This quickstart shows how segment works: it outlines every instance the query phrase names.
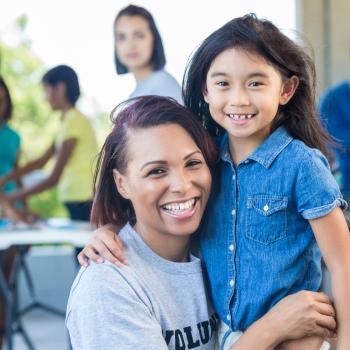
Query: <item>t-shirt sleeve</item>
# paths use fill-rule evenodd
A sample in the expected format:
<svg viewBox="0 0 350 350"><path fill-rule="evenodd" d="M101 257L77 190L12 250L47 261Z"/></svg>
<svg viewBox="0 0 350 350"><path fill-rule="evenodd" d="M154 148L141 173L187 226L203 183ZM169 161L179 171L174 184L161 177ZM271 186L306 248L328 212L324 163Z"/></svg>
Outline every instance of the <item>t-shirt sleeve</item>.
<svg viewBox="0 0 350 350"><path fill-rule="evenodd" d="M342 197L339 187L331 173L327 159L317 150L311 150L306 153L304 158L301 162L296 184L296 199L298 211L305 219L309 220L318 218L326 215L337 207L341 207L343 209L347 207L347 203Z"/></svg>
<svg viewBox="0 0 350 350"><path fill-rule="evenodd" d="M168 348L162 335L162 330L159 323L153 316L150 308L138 293L122 275L115 271L112 266L106 265L102 267L91 266L81 274L78 282L73 288L68 306L66 322L70 335L73 349L86 350L109 350L113 349L124 350L144 350L148 349L167 350Z"/></svg>
<svg viewBox="0 0 350 350"><path fill-rule="evenodd" d="M79 117L73 116L64 122L64 124L62 132L62 137L61 141L63 142L69 139L76 138L74 139L79 139L80 135L82 135L84 127Z"/></svg>

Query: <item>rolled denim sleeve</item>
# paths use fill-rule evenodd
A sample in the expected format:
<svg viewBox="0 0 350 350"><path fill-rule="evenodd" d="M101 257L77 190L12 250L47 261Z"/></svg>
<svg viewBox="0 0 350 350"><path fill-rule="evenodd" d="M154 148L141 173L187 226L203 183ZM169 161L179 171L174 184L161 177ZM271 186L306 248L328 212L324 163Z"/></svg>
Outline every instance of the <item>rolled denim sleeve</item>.
<svg viewBox="0 0 350 350"><path fill-rule="evenodd" d="M336 208L339 207L343 209L347 208L347 203L343 198L338 185L331 172L329 164L327 160L322 153L314 149L308 149L303 158L300 165L300 169L297 177L296 190L296 198L298 211L303 217L305 219L309 220L319 218L328 214Z"/></svg>

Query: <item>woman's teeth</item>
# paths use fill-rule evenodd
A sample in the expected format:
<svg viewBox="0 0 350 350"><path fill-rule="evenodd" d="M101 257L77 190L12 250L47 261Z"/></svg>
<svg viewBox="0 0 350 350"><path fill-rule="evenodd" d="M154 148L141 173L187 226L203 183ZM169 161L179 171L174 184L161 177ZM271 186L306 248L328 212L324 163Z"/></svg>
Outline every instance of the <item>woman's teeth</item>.
<svg viewBox="0 0 350 350"><path fill-rule="evenodd" d="M193 208L195 204L196 200L194 198L187 201L179 203L170 203L163 206L163 209L174 212L185 211L186 211Z"/></svg>
<svg viewBox="0 0 350 350"><path fill-rule="evenodd" d="M256 115L254 114L227 114L229 117L230 118L234 120L241 120L250 119Z"/></svg>

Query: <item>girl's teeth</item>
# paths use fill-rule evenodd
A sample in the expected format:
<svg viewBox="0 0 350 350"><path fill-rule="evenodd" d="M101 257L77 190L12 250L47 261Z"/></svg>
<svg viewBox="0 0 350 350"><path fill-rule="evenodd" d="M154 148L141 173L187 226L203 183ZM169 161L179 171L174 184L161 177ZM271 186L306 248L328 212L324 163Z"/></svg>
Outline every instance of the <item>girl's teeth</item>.
<svg viewBox="0 0 350 350"><path fill-rule="evenodd" d="M238 120L251 119L253 116L253 114L241 115L229 114L229 117L234 120Z"/></svg>

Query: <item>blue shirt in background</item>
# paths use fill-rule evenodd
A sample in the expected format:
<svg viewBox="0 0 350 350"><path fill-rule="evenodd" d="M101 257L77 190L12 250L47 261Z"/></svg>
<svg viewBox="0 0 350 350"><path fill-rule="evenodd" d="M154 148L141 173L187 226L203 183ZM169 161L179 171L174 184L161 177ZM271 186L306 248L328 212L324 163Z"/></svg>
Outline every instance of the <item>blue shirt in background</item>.
<svg viewBox="0 0 350 350"><path fill-rule="evenodd" d="M0 177L4 176L8 173L12 171L15 165L20 145L20 138L18 134L11 128L6 124L0 125ZM17 186L16 187L16 182L12 181L7 183L6 183L3 189L5 192L9 192L15 190Z"/></svg>
<svg viewBox="0 0 350 350"><path fill-rule="evenodd" d="M335 150L339 164L339 169L342 175L341 188L348 200L350 197L350 82L344 81L328 90L320 100L319 111L322 121L329 132L343 148L335 148Z"/></svg>
<svg viewBox="0 0 350 350"><path fill-rule="evenodd" d="M308 220L324 216L339 206L347 206L331 173L327 160L318 150L309 148L302 142L292 138L284 128L279 128L245 160L235 168L230 157L227 134L221 139L221 156L213 180L211 195L201 226L201 250L210 282L211 295L215 308L221 319L235 331L244 331L256 320L265 314L273 305L286 296L300 290L319 290L321 281L321 256Z"/></svg>

